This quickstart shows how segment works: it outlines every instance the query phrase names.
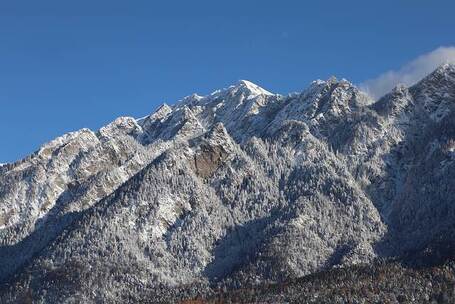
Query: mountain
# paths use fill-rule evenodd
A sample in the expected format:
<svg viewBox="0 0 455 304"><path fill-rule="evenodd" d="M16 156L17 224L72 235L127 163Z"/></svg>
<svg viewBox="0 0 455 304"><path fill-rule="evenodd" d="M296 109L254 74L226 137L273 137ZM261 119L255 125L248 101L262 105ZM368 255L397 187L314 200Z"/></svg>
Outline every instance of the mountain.
<svg viewBox="0 0 455 304"><path fill-rule="evenodd" d="M383 267L391 270L395 264L419 266L450 260L455 234L455 66L447 63L410 88L399 86L376 102L346 80L315 81L304 92L285 96L271 93L246 80L207 96L191 95L172 105L163 104L153 113L141 119L121 117L96 132L86 129L66 134L42 146L37 152L18 162L0 166L0 298L3 302L75 303L173 302L200 297L208 299L220 290L229 291L292 283L298 278L321 283L316 273L338 274L338 269L376 268L378 261L395 261ZM344 275L346 285L355 280ZM328 295L319 301L333 302Z"/></svg>

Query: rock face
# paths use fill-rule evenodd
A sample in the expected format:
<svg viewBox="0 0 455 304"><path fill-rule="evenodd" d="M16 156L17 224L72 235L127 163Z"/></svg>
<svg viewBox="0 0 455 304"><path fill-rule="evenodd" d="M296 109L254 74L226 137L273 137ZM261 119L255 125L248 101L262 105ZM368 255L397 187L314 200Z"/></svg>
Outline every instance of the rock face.
<svg viewBox="0 0 455 304"><path fill-rule="evenodd" d="M152 114L139 120L123 116L96 132L85 129L55 139L24 160L0 166L0 281L2 285L0 299L5 302L33 300L49 303L96 302L159 302L159 295L206 292L214 287L235 288L273 282L280 282L337 267L368 263L378 258L401 256L423 250L435 242L452 242L455 221L455 66L445 64L413 87L398 87L378 101L374 101L346 80L315 81L304 93L285 96L273 94L247 81L205 96L191 95L173 106L163 105Z"/></svg>

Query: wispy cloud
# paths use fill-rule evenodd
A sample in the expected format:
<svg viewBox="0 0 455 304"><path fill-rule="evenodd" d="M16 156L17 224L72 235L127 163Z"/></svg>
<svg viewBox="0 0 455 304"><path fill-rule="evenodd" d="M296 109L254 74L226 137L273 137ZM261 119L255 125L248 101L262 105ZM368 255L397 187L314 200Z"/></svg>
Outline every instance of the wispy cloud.
<svg viewBox="0 0 455 304"><path fill-rule="evenodd" d="M361 88L373 97L378 98L388 92L400 83L408 86L414 84L437 68L439 65L450 62L455 63L455 47L439 47L439 48L420 56L397 70L391 70L384 73L373 79L370 79L360 84Z"/></svg>

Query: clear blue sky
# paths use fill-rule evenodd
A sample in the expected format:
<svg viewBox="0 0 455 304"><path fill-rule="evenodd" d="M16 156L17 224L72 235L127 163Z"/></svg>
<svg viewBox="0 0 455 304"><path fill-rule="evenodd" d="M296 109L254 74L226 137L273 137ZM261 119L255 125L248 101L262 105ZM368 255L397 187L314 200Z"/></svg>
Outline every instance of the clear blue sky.
<svg viewBox="0 0 455 304"><path fill-rule="evenodd" d="M455 45L455 1L392 0L388 1L212 1L117 1L109 0L47 1L0 1L0 135L1 139L0 162L8 162L21 158L37 149L42 143L66 132L84 127L95 129L121 115L140 117L153 111L162 102L173 103L182 97L194 92L205 94L243 79L248 79L273 92L284 93L303 90L311 80L334 75L347 78L356 83L374 77L386 70L398 68L415 57L443 45Z"/></svg>

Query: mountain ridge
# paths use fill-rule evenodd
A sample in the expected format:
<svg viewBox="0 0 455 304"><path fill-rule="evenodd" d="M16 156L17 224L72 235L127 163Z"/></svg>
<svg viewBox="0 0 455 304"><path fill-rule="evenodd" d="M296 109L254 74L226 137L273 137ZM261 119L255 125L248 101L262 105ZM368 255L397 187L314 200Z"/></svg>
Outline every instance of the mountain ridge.
<svg viewBox="0 0 455 304"><path fill-rule="evenodd" d="M78 298L90 302L100 300L117 302L124 297L139 299L139 294L153 294L154 290L196 285L205 290L214 286L236 288L271 282L277 283L337 267L371 263L379 258L397 257L427 247L444 235L451 235L455 210L451 205L455 183L451 182L455 170L454 141L455 65L443 65L411 88L399 86L378 100L373 100L347 80L314 81L304 92L285 96L271 93L248 81L241 81L235 85L206 96L192 95L171 106L164 104L144 118L120 117L96 132L84 129L66 134L51 141L23 160L0 166L0 281L15 285L0 294L7 299L17 299L24 292L33 291L35 300L63 302ZM52 285L54 275L62 277L67 291Z"/></svg>

